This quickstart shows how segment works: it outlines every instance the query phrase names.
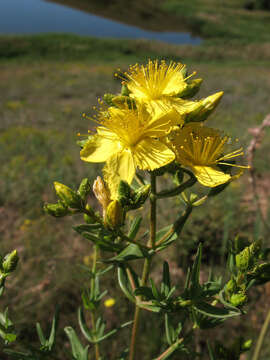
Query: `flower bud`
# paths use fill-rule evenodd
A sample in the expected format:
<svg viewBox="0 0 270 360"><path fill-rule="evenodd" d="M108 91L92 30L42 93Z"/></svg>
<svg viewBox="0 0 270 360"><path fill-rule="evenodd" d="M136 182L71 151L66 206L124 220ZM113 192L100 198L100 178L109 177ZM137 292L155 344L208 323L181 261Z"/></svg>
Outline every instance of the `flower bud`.
<svg viewBox="0 0 270 360"><path fill-rule="evenodd" d="M223 94L223 92L219 92L210 96L195 103L194 108L191 112L186 115L185 121L186 123L191 122L200 122L205 121L208 117L215 109L219 103Z"/></svg>
<svg viewBox="0 0 270 360"><path fill-rule="evenodd" d="M80 187L79 185L78 193L83 201L85 201L87 197L91 191L91 186L90 181L86 178L84 178L81 182Z"/></svg>
<svg viewBox="0 0 270 360"><path fill-rule="evenodd" d="M259 240L254 242L249 246L236 255L236 265L240 271L245 271L250 270L253 268L258 256L261 249L261 241Z"/></svg>
<svg viewBox="0 0 270 360"><path fill-rule="evenodd" d="M186 83L186 87L178 94L177 95L179 98L186 99L193 97L199 91L201 84L203 80L201 79L196 79L192 80L188 83Z"/></svg>
<svg viewBox="0 0 270 360"><path fill-rule="evenodd" d="M247 297L245 293L239 292L240 293L232 294L230 298L230 303L234 306L241 306L245 304L247 300Z"/></svg>
<svg viewBox="0 0 270 360"><path fill-rule="evenodd" d="M128 96L115 96L112 100L113 104L118 107L120 108L127 107L127 105L129 109L136 109L136 104L135 100L131 98Z"/></svg>
<svg viewBox="0 0 270 360"><path fill-rule="evenodd" d="M72 208L79 209L82 207L82 202L80 196L74 191L65 185L58 182L54 182L55 189L56 193L61 200L62 200L64 204Z"/></svg>
<svg viewBox="0 0 270 360"><path fill-rule="evenodd" d="M234 279L230 279L227 283L225 287L225 290L226 294L231 294L236 291L237 287L236 283Z"/></svg>
<svg viewBox="0 0 270 360"><path fill-rule="evenodd" d="M18 253L17 255L17 250L15 250L5 256L2 263L2 268L4 273L8 273L13 272L16 268L17 264L19 260Z"/></svg>
<svg viewBox="0 0 270 360"><path fill-rule="evenodd" d="M115 96L114 94L106 93L105 93L103 97L104 100L106 104L110 106L114 106L113 99Z"/></svg>
<svg viewBox="0 0 270 360"><path fill-rule="evenodd" d="M141 187L136 191L135 196L134 207L137 208L141 207L144 203L149 195L151 188L150 184L148 184Z"/></svg>
<svg viewBox="0 0 270 360"><path fill-rule="evenodd" d="M246 351L250 349L252 345L253 342L252 339L251 339L244 341L241 345L241 351Z"/></svg>
<svg viewBox="0 0 270 360"><path fill-rule="evenodd" d="M236 255L236 265L239 270L243 272L244 272L248 270L252 267L253 263L253 259L250 252L250 248L248 247L246 247L246 248Z"/></svg>
<svg viewBox="0 0 270 360"><path fill-rule="evenodd" d="M129 184L125 181L121 180L119 184L118 191L118 198L122 206L128 205L132 196L133 191Z"/></svg>
<svg viewBox="0 0 270 360"><path fill-rule="evenodd" d="M114 201L111 201L106 210L106 223L110 226L114 228L123 224L123 218L124 214L123 209L119 201L116 200L112 200Z"/></svg>
<svg viewBox="0 0 270 360"><path fill-rule="evenodd" d="M93 187L93 191L97 199L101 205L103 210L103 218L105 218L106 214L106 210L111 200L110 197L110 193L108 189L106 187L101 177L99 175L95 181L94 180Z"/></svg>
<svg viewBox="0 0 270 360"><path fill-rule="evenodd" d="M121 90L121 95L124 96L129 96L130 92L126 84L123 84Z"/></svg>
<svg viewBox="0 0 270 360"><path fill-rule="evenodd" d="M70 212L67 206L60 201L59 200L57 204L51 204L49 203L44 205L43 210L48 214L55 217L63 217L69 214Z"/></svg>

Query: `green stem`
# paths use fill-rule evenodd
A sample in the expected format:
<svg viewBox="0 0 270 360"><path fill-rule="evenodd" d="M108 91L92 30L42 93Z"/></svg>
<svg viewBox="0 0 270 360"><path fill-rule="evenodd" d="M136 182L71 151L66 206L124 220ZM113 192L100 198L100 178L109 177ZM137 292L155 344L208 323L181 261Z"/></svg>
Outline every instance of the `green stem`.
<svg viewBox="0 0 270 360"><path fill-rule="evenodd" d="M157 200L156 191L156 177L152 172L151 175L151 185L150 204L150 237L149 242L151 245L152 249L156 248L155 247L156 229L156 204Z"/></svg>
<svg viewBox="0 0 270 360"><path fill-rule="evenodd" d="M93 294L95 290L95 286L96 270L97 261L98 251L98 246L94 245L93 263L92 266L92 275L90 283L91 290L91 294ZM91 313L91 322L94 333L96 333L96 324L94 310L92 310ZM95 343L95 356L96 360L99 360L100 356L99 348L99 344L97 343Z"/></svg>
<svg viewBox="0 0 270 360"><path fill-rule="evenodd" d="M151 246L152 250L155 248L156 228L156 200L157 202L156 195L156 176L151 172L151 184L150 207L150 237L148 242L148 246ZM135 356L138 328L140 312L140 308L137 304L135 310L133 326L132 330L130 346L129 360L134 360ZM149 275L151 262L151 258L145 258L142 276L141 286L145 286L147 283Z"/></svg>
<svg viewBox="0 0 270 360"><path fill-rule="evenodd" d="M193 173L186 169L183 169L183 173L184 172L188 174L190 178L186 181L178 186L172 189L160 191L160 192L156 194L157 199L158 198L161 198L172 197L180 194L185 190L190 187L191 187L195 184L197 180Z"/></svg>
<svg viewBox="0 0 270 360"><path fill-rule="evenodd" d="M262 345L267 331L270 321L270 311L269 309L267 316L265 320L262 328L260 332L260 334L258 340L256 344L255 350L253 355L252 360L258 360Z"/></svg>
<svg viewBox="0 0 270 360"><path fill-rule="evenodd" d="M163 353L158 357L154 360L161 360L169 358L167 357L169 356L174 352L183 341L185 339L181 338L179 339L173 344Z"/></svg>

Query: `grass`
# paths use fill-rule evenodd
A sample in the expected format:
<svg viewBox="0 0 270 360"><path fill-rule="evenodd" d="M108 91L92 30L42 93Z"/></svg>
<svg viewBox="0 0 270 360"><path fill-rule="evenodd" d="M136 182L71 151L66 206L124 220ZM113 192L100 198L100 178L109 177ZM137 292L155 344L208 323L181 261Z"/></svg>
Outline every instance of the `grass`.
<svg viewBox="0 0 270 360"><path fill-rule="evenodd" d="M246 10L244 6L247 1L239 0L221 1L213 0L196 0L192 1L186 0L167 0L160 3L161 8L165 11L174 16L178 16L185 19L190 29L202 37L210 40L210 42L217 41L230 42L235 40L240 43L269 42L270 19L270 15L269 11L256 10L252 11Z"/></svg>
<svg viewBox="0 0 270 360"><path fill-rule="evenodd" d="M81 117L82 112L92 114L92 107L105 92L118 92L119 84L113 77L115 69L119 66L124 69L131 63L153 57L163 57L184 61L191 71L195 70L204 80L200 94L201 98L224 89L225 94L220 106L208 122L209 126L217 126L237 137L246 146L250 139L248 128L258 125L270 110L270 71L267 61L270 52L268 44L243 44L236 48L228 43L224 47L207 44L198 47L186 46L174 46L144 41L101 40L67 35L20 36L0 37L1 80L0 85L0 158L1 166L0 183L1 253L17 247L21 258L20 265L15 277L8 282L7 295L11 316L19 325L26 339L33 337L35 321L41 321L44 326L48 325L48 313L52 317L55 303L59 302L62 309L62 325L76 324L76 310L80 302L80 288L86 279L78 265L89 260L91 246L71 231L72 224L80 222L79 217L75 219L56 220L44 215L42 211L42 202L55 200L52 183L58 180L76 189L82 177L93 179L98 175L101 167L83 163L79 157L79 149L76 144L77 132L85 133L93 125ZM175 283L183 280L182 270L192 261L198 241L204 241L204 263L212 266L219 273L228 241L238 233L251 239L255 230L255 210L250 195L251 191L246 174L238 181L232 184L218 200L212 199L200 210L195 211L177 246L177 251L170 250L163 256L169 259L175 275ZM259 300L254 301L250 316L257 319L252 327L246 317L245 324L229 321L230 331L236 334L239 325L242 333L256 336L266 310L264 293L255 293ZM129 319L132 311L126 304L110 276L105 279L111 295L117 299L116 307L106 313L110 327L117 321ZM264 155L269 153L269 137L267 133L261 147L257 150L256 167L264 186L261 195L268 197L269 159ZM155 355L155 344L160 335L159 325L154 333L147 316L141 331L146 334L141 350L148 359ZM110 346L112 356L107 359L115 357L118 348L125 345L128 335L123 332L120 340L115 339ZM163 226L172 219L165 208L159 208ZM67 346L67 340L60 335L59 342ZM174 202L170 205L176 210L182 205ZM254 236L260 236L265 233L261 227ZM91 197L90 202L97 207L95 200Z"/></svg>

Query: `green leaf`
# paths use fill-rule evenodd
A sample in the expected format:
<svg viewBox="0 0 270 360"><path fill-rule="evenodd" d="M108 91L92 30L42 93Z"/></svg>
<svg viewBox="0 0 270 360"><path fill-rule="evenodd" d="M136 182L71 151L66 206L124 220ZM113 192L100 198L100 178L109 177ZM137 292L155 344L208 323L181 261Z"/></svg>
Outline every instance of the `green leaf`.
<svg viewBox="0 0 270 360"><path fill-rule="evenodd" d="M101 224L96 223L94 224L82 224L77 226L73 226L73 229L80 234L84 233L82 232L95 233L97 229L98 230L102 228Z"/></svg>
<svg viewBox="0 0 270 360"><path fill-rule="evenodd" d="M190 280L190 289L196 293L198 289L200 289L199 277L200 271L201 262L202 252L202 244L199 244L199 245L194 263L191 271Z"/></svg>
<svg viewBox="0 0 270 360"><path fill-rule="evenodd" d="M147 300L153 300L154 298L153 292L152 291L149 287L145 286L141 286L141 287L136 288L134 292L135 295L138 296L142 296Z"/></svg>
<svg viewBox="0 0 270 360"><path fill-rule="evenodd" d="M131 288L127 273L126 269L124 265L120 265L119 267L118 265L118 279L119 285L121 289L130 301L131 301L135 303L136 301L132 288Z"/></svg>
<svg viewBox="0 0 270 360"><path fill-rule="evenodd" d="M157 287L156 287L154 282L153 279L150 279L151 286L153 295L156 300L161 301L162 299L161 295L158 290Z"/></svg>
<svg viewBox="0 0 270 360"><path fill-rule="evenodd" d="M36 328L38 335L41 345L45 345L46 341L46 339L43 333L42 329L40 325L40 323L36 323Z"/></svg>
<svg viewBox="0 0 270 360"><path fill-rule="evenodd" d="M173 342L174 342L175 338L174 328L171 323L170 318L168 314L165 314L165 332L167 341L170 346Z"/></svg>
<svg viewBox="0 0 270 360"><path fill-rule="evenodd" d="M161 293L166 297L167 297L169 293L171 288L170 275L169 266L167 261L164 261L163 266L163 278L161 286Z"/></svg>
<svg viewBox="0 0 270 360"><path fill-rule="evenodd" d="M73 358L74 357L77 360L88 360L88 353L89 345L84 348L78 338L73 328L71 327L65 327L64 330L69 339L71 345Z"/></svg>
<svg viewBox="0 0 270 360"><path fill-rule="evenodd" d="M140 247L136 244L129 244L126 248L117 255L114 257L104 261L107 262L124 262L132 260L140 259L149 257L149 253L144 249Z"/></svg>
<svg viewBox="0 0 270 360"><path fill-rule="evenodd" d="M95 244L99 246L102 250L110 252L119 251L122 249L122 245L114 243L114 242L106 240L102 235L99 237L95 235L85 232L84 231L81 235L88 240L92 241Z"/></svg>
<svg viewBox="0 0 270 360"><path fill-rule="evenodd" d="M10 328L9 327L13 325L13 323L8 317L8 308L6 308L4 312L5 313L0 313L0 324L6 329Z"/></svg>
<svg viewBox="0 0 270 360"><path fill-rule="evenodd" d="M240 314L239 310L238 312L229 310L230 309L216 307L209 304L205 302L201 301L199 302L194 304L193 307L195 309L200 313L207 316L217 318L223 318L221 319L237 316L241 315Z"/></svg>
<svg viewBox="0 0 270 360"><path fill-rule="evenodd" d="M129 230L128 237L132 240L134 240L135 239L138 232L139 231L142 220L142 218L141 216L137 216L132 222Z"/></svg>
<svg viewBox="0 0 270 360"><path fill-rule="evenodd" d="M105 334L103 337L99 338L99 342L100 342L106 339L115 334L120 330L129 325L133 323L133 320L132 320L130 321L129 321L123 324L119 327Z"/></svg>
<svg viewBox="0 0 270 360"><path fill-rule="evenodd" d="M54 344L55 340L56 331L58 323L59 311L58 307L57 306L56 312L53 318L51 330L50 335L48 341L48 346L49 350L51 350Z"/></svg>
<svg viewBox="0 0 270 360"><path fill-rule="evenodd" d="M217 360L215 356L214 352L211 347L208 341L207 340L207 345L209 354L210 360Z"/></svg>
<svg viewBox="0 0 270 360"><path fill-rule="evenodd" d="M208 282L203 284L202 287L202 296L205 297L210 297L215 295L220 292L220 291L222 288L221 282L219 281L210 281Z"/></svg>
<svg viewBox="0 0 270 360"><path fill-rule="evenodd" d="M94 340L92 336L91 332L87 327L85 319L82 308L80 307L79 306L78 313L78 324L79 322L80 329L82 333L87 340L92 343L95 342L92 340Z"/></svg>

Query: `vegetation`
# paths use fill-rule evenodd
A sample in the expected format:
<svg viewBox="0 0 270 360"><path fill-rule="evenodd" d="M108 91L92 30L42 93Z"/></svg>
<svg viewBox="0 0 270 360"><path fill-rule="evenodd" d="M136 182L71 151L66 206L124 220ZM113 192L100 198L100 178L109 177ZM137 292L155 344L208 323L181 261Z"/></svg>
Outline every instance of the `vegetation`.
<svg viewBox="0 0 270 360"><path fill-rule="evenodd" d="M21 258L15 275L7 281L7 297L1 300L1 309L8 303L11 318L18 326L21 340L27 341L37 335L32 325L38 320L46 329L55 310L55 302L59 303L61 310L60 327L76 322L76 310L81 300L78 294L87 278L80 265L90 266L92 250L75 232L65 231L78 223L79 219L66 218L58 222L45 216L42 210L42 203L53 201L52 182L57 181L62 182L73 188L77 188L82 177L95 178L100 168L82 164L78 155L77 132L85 133L95 125L82 118L82 112L92 114L92 107L105 91L118 92L119 84L113 75L118 65L125 70L129 64L156 57L185 62L190 70L196 70L199 77L206 79L201 88L201 97L223 89L225 93L219 108L206 123L211 126L221 126L235 137L241 135L241 141L246 147L252 137L248 129L259 125L270 109L269 30L269 12L245 9L243 1L178 1L168 0L158 4L164 11L184 16L196 33L208 39L200 46L176 46L145 41L126 41L86 38L68 35L0 36L1 81L0 86L0 159L1 163L0 184L0 233L1 253L6 253L16 247ZM203 269L210 264L216 273L220 273L226 258L228 243L238 234L250 240L261 237L265 238L265 246L269 246L268 233L257 213L248 176L245 175L226 190L217 201L209 201L203 210L196 209L184 230L176 251L168 251L157 262L169 259L176 279L183 278L182 270L187 268L194 259L195 250L201 240L204 244ZM251 311L244 322L230 321L227 328L216 335L221 339L230 332L233 336L239 332L256 339L268 309L269 287L265 291L254 288L250 300ZM269 221L269 211L267 201L269 197L269 136L266 132L255 159L259 192L265 219ZM113 308L104 307L109 328L114 326L117 317L124 323L132 311L121 298L120 291L109 275L105 275L105 284L109 289L109 296L117 300ZM140 329L145 334L140 348L146 359L152 356L156 343L160 337L160 322L153 330L147 315ZM116 340L110 345L112 357L116 354L117 348L128 341L124 334L120 345ZM59 334L60 353L69 346L64 334ZM160 227L171 220L167 210L161 208L162 219ZM269 344L265 343L260 360L267 360L270 355ZM171 200L170 207L175 209L179 208L179 203ZM153 263L154 279L159 276ZM209 331L209 340L217 336ZM198 347L206 346L198 340ZM1 354L1 359L6 359L6 355Z"/></svg>

